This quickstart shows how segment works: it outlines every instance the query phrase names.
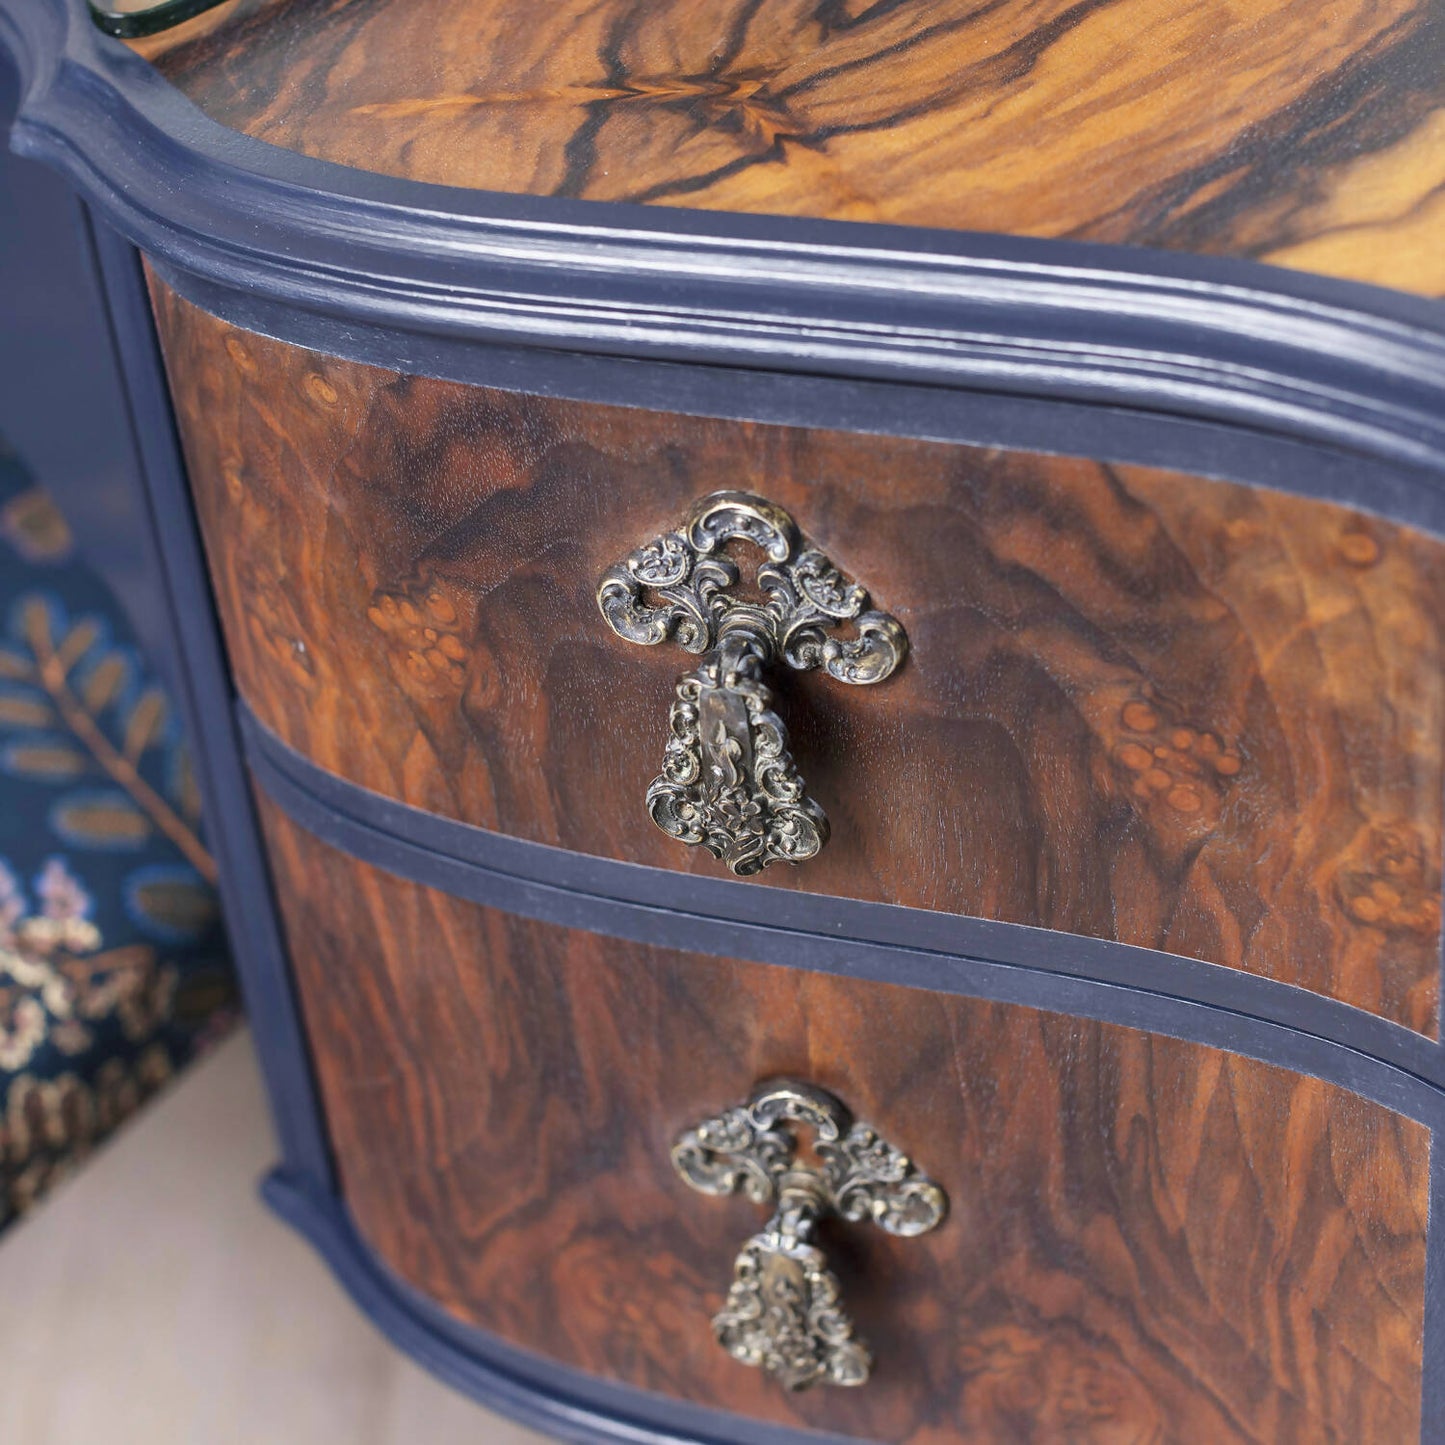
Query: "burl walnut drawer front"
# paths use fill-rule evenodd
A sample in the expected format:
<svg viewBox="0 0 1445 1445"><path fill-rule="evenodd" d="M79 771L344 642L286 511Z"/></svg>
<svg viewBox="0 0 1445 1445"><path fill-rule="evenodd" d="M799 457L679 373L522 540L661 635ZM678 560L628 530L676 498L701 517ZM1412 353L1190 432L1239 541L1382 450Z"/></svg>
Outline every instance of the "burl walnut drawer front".
<svg viewBox="0 0 1445 1445"><path fill-rule="evenodd" d="M754 492L788 509L804 533L907 629L909 655L884 684L847 688L815 671L772 678L801 775L832 821L832 841L806 865L768 867L761 883L989 918L1154 947L1303 986L1429 1034L1436 1030L1439 981L1445 547L1435 537L1328 503L1152 469L826 431L719 421L508 394L346 363L231 328L158 288L157 304L191 475L235 674L250 707L289 745L355 783L438 814L548 844L684 872L727 875L710 856L665 837L649 820L643 798L662 761L674 681L690 660L677 646L635 647L608 630L594 597L605 570L719 488Z"/></svg>
<svg viewBox="0 0 1445 1445"><path fill-rule="evenodd" d="M1196 1044L1035 1010L624 943L506 916L406 882L332 851L264 804L284 921L343 1192L362 1235L391 1269L460 1319L582 1371L742 1415L888 1442L1406 1442L1418 1433L1429 1135L1425 1127L1331 1084ZM707 1322L723 1301L737 1248L764 1217L746 1198L705 1199L682 1184L667 1155L679 1130L744 1098L756 1082L782 1073L833 1090L948 1191L949 1214L940 1226L909 1240L853 1225L823 1235L847 1304L877 1361L865 1387L789 1393L719 1350Z"/></svg>

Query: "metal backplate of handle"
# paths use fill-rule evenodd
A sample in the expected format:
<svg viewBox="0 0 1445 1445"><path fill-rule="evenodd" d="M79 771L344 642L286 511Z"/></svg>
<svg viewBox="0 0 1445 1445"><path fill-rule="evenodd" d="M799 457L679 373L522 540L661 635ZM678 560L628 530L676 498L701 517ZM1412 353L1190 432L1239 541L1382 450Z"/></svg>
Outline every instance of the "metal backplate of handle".
<svg viewBox="0 0 1445 1445"><path fill-rule="evenodd" d="M909 1238L929 1231L944 1219L948 1200L940 1187L916 1171L909 1158L883 1139L869 1125L854 1121L843 1104L825 1090L782 1078L760 1086L751 1099L685 1131L672 1148L673 1167L692 1188L715 1197L740 1192L774 1210L764 1229L746 1242L738 1256L727 1300L712 1322L715 1337L734 1359L766 1370L790 1390L803 1389L821 1382L853 1387L866 1383L873 1361L841 1303L839 1283L812 1237L818 1220L829 1212L851 1222L870 1221L892 1234ZM813 1130L816 1167L798 1163L797 1124Z"/></svg>
<svg viewBox="0 0 1445 1445"><path fill-rule="evenodd" d="M780 662L799 670L820 668L844 684L872 684L891 676L907 653L907 636L895 618L868 608L868 593L802 538L790 514L762 498L742 492L717 492L701 500L682 527L654 538L604 574L596 597L603 616L619 637L650 646L671 639L702 660L676 683L662 773L650 784L645 801L653 820L670 836L691 845L702 845L738 875L753 874L775 861L801 862L816 855L829 838L826 813L808 794L791 757L786 728L775 710L763 675ZM754 588L739 596L742 569L723 549L735 541L751 544L763 553Z"/></svg>

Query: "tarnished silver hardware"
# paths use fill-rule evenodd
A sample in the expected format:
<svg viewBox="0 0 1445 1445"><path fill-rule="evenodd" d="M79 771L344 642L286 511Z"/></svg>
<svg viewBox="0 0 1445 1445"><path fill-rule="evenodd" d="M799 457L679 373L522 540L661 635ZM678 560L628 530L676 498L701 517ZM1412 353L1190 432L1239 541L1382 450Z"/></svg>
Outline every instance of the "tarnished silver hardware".
<svg viewBox="0 0 1445 1445"><path fill-rule="evenodd" d="M742 492L717 492L703 499L681 529L657 536L604 574L596 597L603 616L619 637L648 646L672 639L702 660L676 683L662 773L648 786L648 812L666 834L690 845L702 845L740 876L756 873L773 861L801 862L816 855L828 838L829 824L823 809L808 795L790 753L786 728L776 712L763 672L779 660L798 670L821 668L843 683L877 683L892 674L907 653L907 636L894 617L868 608L868 595L820 551L805 544L790 514L762 498ZM735 595L742 571L722 549L733 540L754 544L765 556L756 573L756 601Z"/></svg>
<svg viewBox="0 0 1445 1445"><path fill-rule="evenodd" d="M812 1237L818 1219L832 1212L853 1223L870 1220L892 1234L909 1238L933 1229L947 1214L944 1190L916 1170L910 1159L863 1123L853 1121L847 1108L827 1091L782 1078L762 1085L746 1105L734 1107L683 1132L671 1149L675 1170L694 1190L718 1197L740 1192L756 1202L774 1206L768 1225L745 1243L735 1262L733 1281L724 1305L711 1322L716 1339L736 1360L766 1370L792 1391L822 1382L852 1387L866 1383L873 1361L841 1303L839 1282ZM788 1124L812 1128L817 1168L797 1163L797 1139Z"/></svg>

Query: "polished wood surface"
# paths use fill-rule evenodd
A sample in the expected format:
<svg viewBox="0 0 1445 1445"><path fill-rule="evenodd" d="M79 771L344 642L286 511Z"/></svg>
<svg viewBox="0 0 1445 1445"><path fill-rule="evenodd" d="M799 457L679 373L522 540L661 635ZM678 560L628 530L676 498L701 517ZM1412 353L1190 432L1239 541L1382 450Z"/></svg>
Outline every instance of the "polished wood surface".
<svg viewBox="0 0 1445 1445"><path fill-rule="evenodd" d="M998 0L887 0L883 3L799 0L616 0L540 7L532 0L245 0L146 45L164 73L214 119L253 136L313 156L412 179L504 191L1061 237L1244 257L1434 295L1445 294L1445 22L1443 0Z"/></svg>
<svg viewBox="0 0 1445 1445"><path fill-rule="evenodd" d="M1140 1442L1395 1445L1418 1437L1428 1130L1330 1084L1190 1043L1023 1008L649 948L516 919L420 888L330 851L263 804L289 944L345 1197L364 1236L391 1268L460 1318L570 1365L694 1402L902 1445ZM860 1225L827 1236L850 1305L879 1362L866 1388L793 1396L723 1355L708 1332L739 1246L764 1218L757 1205L699 1197L673 1175L667 1152L676 1133L781 1073L829 1087L948 1190L952 1214L933 1234L901 1241Z"/></svg>
<svg viewBox="0 0 1445 1445"><path fill-rule="evenodd" d="M875 688L845 687L817 674L779 676L777 693L804 779L833 818L833 840L814 862L769 868L763 883L995 918L1151 946L1303 985L1429 1033L1436 1028L1439 971L1445 552L1440 541L1336 506L1146 469L526 398L341 363L225 326L161 291L158 313L235 675L253 708L288 743L352 781L437 813L544 842L681 871L720 872L713 859L664 837L646 817L642 795L661 762L672 683L689 658L677 647L640 648L615 638L598 615L592 592L604 569L720 486L771 496L908 628L914 650L898 676Z"/></svg>

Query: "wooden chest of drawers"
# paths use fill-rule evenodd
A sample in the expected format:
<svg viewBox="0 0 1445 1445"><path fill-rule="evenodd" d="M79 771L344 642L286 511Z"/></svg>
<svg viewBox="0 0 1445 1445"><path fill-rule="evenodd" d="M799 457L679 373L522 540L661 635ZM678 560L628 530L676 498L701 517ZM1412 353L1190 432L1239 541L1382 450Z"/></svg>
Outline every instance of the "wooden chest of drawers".
<svg viewBox="0 0 1445 1445"><path fill-rule="evenodd" d="M393 1338L466 1390L569 1440L714 1442L1395 1441L1445 1438L1442 1194L1441 897L1445 815L1445 220L1440 203L1445 30L1431 5L718 5L530 7L513 0L230 0L126 48L67 0L2 0L0 26L29 83L16 143L66 168L90 202L189 678L216 843L285 1153L267 1191Z"/></svg>

